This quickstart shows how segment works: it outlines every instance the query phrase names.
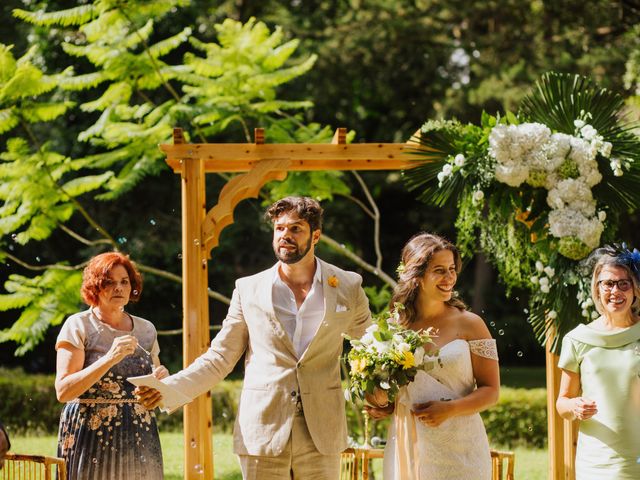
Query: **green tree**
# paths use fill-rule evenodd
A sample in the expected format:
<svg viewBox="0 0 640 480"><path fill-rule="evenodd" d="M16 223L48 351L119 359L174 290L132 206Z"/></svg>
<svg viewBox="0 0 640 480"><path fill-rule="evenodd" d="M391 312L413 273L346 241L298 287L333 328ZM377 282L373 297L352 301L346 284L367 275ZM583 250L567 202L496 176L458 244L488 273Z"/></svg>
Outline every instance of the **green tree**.
<svg viewBox="0 0 640 480"><path fill-rule="evenodd" d="M147 178L156 177L169 170L157 145L170 142L173 126L183 126L187 135L203 143L235 128L247 139L252 126L270 127L286 140L327 140L331 133L317 124L303 125L295 113L312 105L307 101L286 101L278 98L277 88L309 70L316 59L313 55L293 60L298 41L283 39L282 29L269 30L263 23L251 20L243 24L229 19L215 26L218 42L203 42L193 37L189 26L165 38L154 37L156 23L170 20L170 12L189 3L183 0L127 2L100 0L90 4L52 12L16 10L14 15L43 29L63 29L61 48L87 71L77 72L70 66L52 75L45 74L35 46L17 61L6 44L0 51L0 129L5 145L0 154L1 199L0 216L0 258L41 274L34 277L12 273L5 285L7 293L0 296L0 310L21 309L18 320L0 334L0 341L14 341L22 345L16 353L23 353L39 342L50 325L56 325L79 307L79 270L87 257L107 248L130 250L137 239L111 232L118 229L118 221L110 217L109 203L117 204ZM46 240L61 230L82 248L70 258L57 258L48 265L32 265L20 258L19 247ZM74 129L71 113L91 118L89 128L73 131L83 148L62 148L49 134L57 129ZM140 262L141 270L178 282L178 275ZM184 50L180 64L163 60L180 49ZM211 291L213 297L226 302L226 296ZM70 100L85 97L80 103Z"/></svg>

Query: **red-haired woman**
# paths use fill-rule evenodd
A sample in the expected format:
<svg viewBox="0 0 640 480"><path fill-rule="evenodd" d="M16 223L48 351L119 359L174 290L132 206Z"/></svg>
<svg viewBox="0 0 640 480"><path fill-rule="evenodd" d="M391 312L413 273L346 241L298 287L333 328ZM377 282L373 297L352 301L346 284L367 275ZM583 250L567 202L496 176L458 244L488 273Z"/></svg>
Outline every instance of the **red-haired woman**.
<svg viewBox="0 0 640 480"><path fill-rule="evenodd" d="M134 386L126 381L127 377L153 373L160 379L169 373L159 362L159 349L156 330L151 322L129 314L123 309L127 304L139 300L142 289L142 277L129 257L117 252L109 252L94 256L84 270L81 294L89 309L70 316L65 322L56 341L57 359L56 392L58 400L65 403L60 420L58 454L67 460L68 479L81 480L121 480L163 479L162 453L154 414L136 402L133 392Z"/></svg>

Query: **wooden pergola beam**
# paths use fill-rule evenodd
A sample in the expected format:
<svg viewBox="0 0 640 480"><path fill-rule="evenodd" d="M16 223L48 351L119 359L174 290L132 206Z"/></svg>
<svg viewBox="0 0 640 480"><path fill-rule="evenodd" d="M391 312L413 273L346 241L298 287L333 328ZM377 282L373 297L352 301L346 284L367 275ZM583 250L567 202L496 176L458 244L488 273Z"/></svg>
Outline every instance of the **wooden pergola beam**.
<svg viewBox="0 0 640 480"><path fill-rule="evenodd" d="M416 148L410 144L399 143L325 144L246 144L164 144L159 146L167 156L167 162L175 173L181 173L183 166L183 160L187 158L197 158L203 160L205 173L231 173L246 172L252 169L258 162L266 160L289 160L288 171L351 170L387 170L410 169L418 164L408 154Z"/></svg>

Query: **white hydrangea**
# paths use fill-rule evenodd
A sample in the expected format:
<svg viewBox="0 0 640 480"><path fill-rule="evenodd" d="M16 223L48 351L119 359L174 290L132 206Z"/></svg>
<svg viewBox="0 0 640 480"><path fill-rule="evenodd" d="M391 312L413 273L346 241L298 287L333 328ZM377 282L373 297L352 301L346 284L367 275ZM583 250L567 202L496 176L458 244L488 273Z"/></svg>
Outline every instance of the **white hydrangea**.
<svg viewBox="0 0 640 480"><path fill-rule="evenodd" d="M591 189L580 179L567 179L557 183L555 188L549 191L547 197L547 204L553 209L560 209L567 208L581 212L586 216L591 216L595 214L596 208L596 202L593 197Z"/></svg>
<svg viewBox="0 0 640 480"><path fill-rule="evenodd" d="M596 216L590 217L578 211L568 208L554 209L549 212L549 232L554 236L559 238L570 236L576 237L586 245L591 248L596 248L599 243L600 237L604 229L603 223Z"/></svg>
<svg viewBox="0 0 640 480"><path fill-rule="evenodd" d="M495 179L516 188L523 183L530 183L533 187L543 186L548 190L547 203L551 209L549 216L549 230L552 235L559 238L567 236L575 237L593 249L597 246L604 227L605 212L596 212L596 203L591 188L602 181L602 175L598 169L597 157L598 153L606 158L610 157L612 145L604 139L592 125L584 120L590 118L589 114L581 114L581 118L574 120L575 134L553 133L545 125L537 123L525 123L518 125L499 125L492 129L489 138L489 154L496 160ZM619 159L611 158L611 167L614 175L623 175L622 163Z"/></svg>

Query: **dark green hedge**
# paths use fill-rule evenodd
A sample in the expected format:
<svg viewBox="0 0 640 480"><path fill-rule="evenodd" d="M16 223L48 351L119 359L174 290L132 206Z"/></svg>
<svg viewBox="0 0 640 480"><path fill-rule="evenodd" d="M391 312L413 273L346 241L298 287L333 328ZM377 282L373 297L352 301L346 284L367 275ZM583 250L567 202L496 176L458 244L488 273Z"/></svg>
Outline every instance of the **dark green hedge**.
<svg viewBox="0 0 640 480"><path fill-rule="evenodd" d="M12 434L56 434L61 407L55 396L53 375L28 375L19 370L0 369L0 418ZM500 401L496 406L482 414L491 444L510 447L518 445L540 447L546 446L546 390L541 388L535 389L515 389L504 387L501 390ZM231 432L234 422L242 380L222 381L212 392L214 430L218 432ZM347 405L347 414L350 432L355 441L359 443L363 442L364 419L360 409ZM182 409L171 415L158 414L158 424L161 431L178 431L182 429ZM369 437L386 438L387 421L369 421Z"/></svg>
<svg viewBox="0 0 640 480"><path fill-rule="evenodd" d="M0 419L5 425L11 434L19 435L26 434L57 434L58 425L62 404L57 401L54 386L54 375L42 375L26 374L20 369L10 370L0 368ZM216 431L231 432L238 403L241 380L223 382L212 391L214 427ZM182 431L182 408L171 415L157 414L159 428L164 431Z"/></svg>
<svg viewBox="0 0 640 480"><path fill-rule="evenodd" d="M481 414L490 440L490 444L510 447L519 446L525 446L542 448L546 446L547 440L547 417L546 404L547 400L546 389L542 388L527 389L502 387L498 404Z"/></svg>

